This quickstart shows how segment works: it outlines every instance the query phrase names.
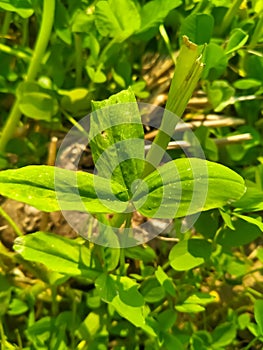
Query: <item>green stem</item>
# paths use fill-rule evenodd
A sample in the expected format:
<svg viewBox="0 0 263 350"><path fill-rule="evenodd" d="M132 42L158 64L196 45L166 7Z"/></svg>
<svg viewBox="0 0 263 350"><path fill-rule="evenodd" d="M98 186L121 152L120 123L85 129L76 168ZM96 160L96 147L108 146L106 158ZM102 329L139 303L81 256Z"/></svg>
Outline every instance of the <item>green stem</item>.
<svg viewBox="0 0 263 350"><path fill-rule="evenodd" d="M5 13L4 21L2 27L1 31L1 35L4 37L0 40L3 44L4 43L6 39L5 36L6 35L8 34L9 28L12 21L12 12L9 11Z"/></svg>
<svg viewBox="0 0 263 350"><path fill-rule="evenodd" d="M223 34L228 28L231 24L235 16L243 1L244 0L234 0L232 4L226 13L223 20L221 27L221 34Z"/></svg>
<svg viewBox="0 0 263 350"><path fill-rule="evenodd" d="M1 51L10 55L16 56L18 58L24 59L25 61L29 61L31 58L29 54L17 49L12 48L7 45L0 43L0 51Z"/></svg>
<svg viewBox="0 0 263 350"><path fill-rule="evenodd" d="M151 173L159 164L162 159L177 123L182 115L202 73L203 67L203 63L201 62L202 54L199 56L198 46L190 42L187 37L183 37L183 43L178 58L176 67L169 92L165 111L164 112L160 128L147 155L145 168L143 176L144 177Z"/></svg>
<svg viewBox="0 0 263 350"><path fill-rule="evenodd" d="M176 61L175 56L172 49L169 37L165 28L163 24L159 26L159 31L163 39L170 56L174 64L175 65L176 65Z"/></svg>
<svg viewBox="0 0 263 350"><path fill-rule="evenodd" d="M34 81L40 67L41 61L46 50L50 37L52 29L54 19L55 7L55 0L44 0L43 9L43 14L41 26L33 54L32 59L30 63L25 81ZM11 111L6 123L3 129L2 134L0 141L0 152L4 152L8 142L12 137L19 121L21 117L21 113L19 107L19 103L17 99Z"/></svg>
<svg viewBox="0 0 263 350"><path fill-rule="evenodd" d="M263 30L263 13L261 13L261 14L258 21L252 36L250 42L247 48L251 50L254 49L258 42L261 37Z"/></svg>
<svg viewBox="0 0 263 350"><path fill-rule="evenodd" d="M23 18L22 27L22 35L21 44L24 48L25 47L28 45L29 33L29 25L28 27L29 22L28 18L24 19Z"/></svg>
<svg viewBox="0 0 263 350"><path fill-rule="evenodd" d="M1 350L6 350L6 344L4 331L1 317L0 320L0 334L1 346Z"/></svg>
<svg viewBox="0 0 263 350"><path fill-rule="evenodd" d="M258 337L254 337L256 338L252 339L252 341L250 341L250 343L243 349L245 350L249 350L252 346L253 344L254 346L254 342L255 344L258 339Z"/></svg>
<svg viewBox="0 0 263 350"><path fill-rule="evenodd" d="M23 236L23 233L22 232L13 220L2 208L1 206L0 208L0 214L10 225L18 236Z"/></svg>
<svg viewBox="0 0 263 350"><path fill-rule="evenodd" d="M75 85L77 87L82 85L82 41L81 37L79 33L75 33L74 35L75 43L75 63L76 65L75 70L76 74Z"/></svg>

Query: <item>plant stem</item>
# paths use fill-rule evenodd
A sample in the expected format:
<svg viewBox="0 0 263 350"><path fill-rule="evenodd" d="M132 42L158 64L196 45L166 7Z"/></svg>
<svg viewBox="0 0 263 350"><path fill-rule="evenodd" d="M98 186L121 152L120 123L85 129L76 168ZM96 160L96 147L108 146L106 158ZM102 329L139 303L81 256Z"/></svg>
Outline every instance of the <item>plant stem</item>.
<svg viewBox="0 0 263 350"><path fill-rule="evenodd" d="M55 7L55 0L44 0L43 9L43 14L41 26L32 58L30 63L25 81L34 81L40 67L41 61L46 50L50 37L52 29L54 19ZM4 152L7 144L12 137L14 133L16 127L21 117L21 113L19 107L19 102L20 101L16 100L11 111L6 123L3 129L0 141L0 152Z"/></svg>
<svg viewBox="0 0 263 350"><path fill-rule="evenodd" d="M185 35L183 38L183 44L180 51L177 62L177 63L169 92L165 111L164 112L160 128L147 155L145 168L143 176L144 177L151 173L160 163L167 147L176 125L183 113L200 77L203 69L203 64L201 61L202 54L199 56L198 46L188 40L188 39ZM175 117L172 113L176 115Z"/></svg>
<svg viewBox="0 0 263 350"><path fill-rule="evenodd" d="M81 86L82 82L82 41L81 37L79 33L74 33L75 45L75 66L76 64L75 71L76 75L75 84L76 87Z"/></svg>
<svg viewBox="0 0 263 350"><path fill-rule="evenodd" d="M261 14L258 21L251 38L250 42L247 48L251 50L254 49L257 44L258 43L263 31L263 13L261 13Z"/></svg>
<svg viewBox="0 0 263 350"><path fill-rule="evenodd" d="M225 15L221 26L221 30L220 33L223 34L228 28L231 24L233 20L234 16L235 18L236 13L240 7L243 1L244 0L234 0L232 4L228 10Z"/></svg>
<svg viewBox="0 0 263 350"><path fill-rule="evenodd" d="M4 331L3 326L2 320L0 317L0 334L1 346L1 350L6 350L6 346L5 346L6 344Z"/></svg>
<svg viewBox="0 0 263 350"><path fill-rule="evenodd" d="M28 45L29 31L29 22L28 18L24 19L23 18L22 27L22 33L21 44L24 48L25 47Z"/></svg>
<svg viewBox="0 0 263 350"><path fill-rule="evenodd" d="M3 217L10 225L18 236L23 236L23 233L22 232L10 216L6 213L2 207L0 207L0 215L3 216Z"/></svg>
<svg viewBox="0 0 263 350"><path fill-rule="evenodd" d="M159 26L159 31L163 39L170 56L174 64L175 65L176 65L176 61L175 56L172 50L171 44L166 30L163 24Z"/></svg>
<svg viewBox="0 0 263 350"><path fill-rule="evenodd" d="M1 42L4 43L6 39L5 36L6 35L8 34L9 29L12 19L12 12L9 11L5 13L4 21L2 27L1 31L1 35L4 37L0 39Z"/></svg>

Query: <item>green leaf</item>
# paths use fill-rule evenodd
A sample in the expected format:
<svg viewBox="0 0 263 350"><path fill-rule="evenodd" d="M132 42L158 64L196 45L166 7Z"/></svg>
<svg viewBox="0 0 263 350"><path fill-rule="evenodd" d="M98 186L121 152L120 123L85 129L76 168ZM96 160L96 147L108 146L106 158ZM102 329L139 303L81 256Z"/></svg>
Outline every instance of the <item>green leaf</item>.
<svg viewBox="0 0 263 350"><path fill-rule="evenodd" d="M255 319L258 325L260 333L263 337L263 300L256 300L254 305L254 309Z"/></svg>
<svg viewBox="0 0 263 350"><path fill-rule="evenodd" d="M260 87L262 83L259 81L255 79L246 79L242 78L244 79L239 79L234 82L233 85L236 88L241 90L245 90L253 88L258 88Z"/></svg>
<svg viewBox="0 0 263 350"><path fill-rule="evenodd" d="M97 28L99 32L102 36L108 36L114 38L115 42L122 42L130 36L137 30L139 29L141 20L137 9L133 1L129 0L110 0L108 1L101 1L97 2L95 10L95 23Z"/></svg>
<svg viewBox="0 0 263 350"><path fill-rule="evenodd" d="M99 102L91 102L95 111L91 114L89 140L94 162L99 175L109 179L111 178L129 189L133 182L141 176L144 166L144 134L140 115L134 94L130 88L110 97L109 99Z"/></svg>
<svg viewBox="0 0 263 350"><path fill-rule="evenodd" d="M147 323L145 318L146 316L146 311L144 305L144 300L141 294L137 291L138 286L133 280L125 276L117 276L113 275L101 274L96 280L95 284L100 296L103 300L111 305L119 314L121 316L126 319L134 325L141 328L155 337L155 333L151 327Z"/></svg>
<svg viewBox="0 0 263 350"><path fill-rule="evenodd" d="M109 275L105 274L101 274L96 280L95 284L98 291L102 299L107 302L111 302L117 296L125 303L133 307L139 307L144 305L144 300L142 296L138 291L138 286L136 282L132 279L128 277L124 276L116 276L112 274Z"/></svg>
<svg viewBox="0 0 263 350"><path fill-rule="evenodd" d="M217 80L212 82L212 84L208 86L207 92L209 100L216 112L220 112L221 111L227 106L232 103L232 97L234 96L235 90L227 81L221 80Z"/></svg>
<svg viewBox="0 0 263 350"><path fill-rule="evenodd" d="M183 305L179 305L175 306L175 309L180 312L187 313L196 313L200 312L205 311L205 308L203 306L196 304L181 304Z"/></svg>
<svg viewBox="0 0 263 350"><path fill-rule="evenodd" d="M155 275L159 283L163 286L164 290L170 294L170 295L174 296L176 295L175 290L176 289L171 278L164 272L161 266L158 266L157 270L155 273Z"/></svg>
<svg viewBox="0 0 263 350"><path fill-rule="evenodd" d="M244 180L237 173L222 165L199 159L193 158L181 158L165 164L146 177L136 191L133 198L133 204L140 213L148 217L171 218L180 217L215 208L218 208L224 205L240 198L244 193L245 189Z"/></svg>
<svg viewBox="0 0 263 350"><path fill-rule="evenodd" d="M16 238L13 249L18 253L26 260L40 262L52 270L66 275L75 276L80 275L87 278L95 279L101 272L101 268L100 264L92 255L91 250L79 243L73 240L60 236L49 233L41 232L37 232L32 234Z"/></svg>
<svg viewBox="0 0 263 350"><path fill-rule="evenodd" d="M122 212L128 205L121 201L127 200L127 192L118 184L105 179L82 172L75 172L50 166L28 166L14 170L8 170L0 172L0 194L9 198L29 204L40 210L48 212L63 210L76 210L85 212L88 211L94 213L115 213L114 206L118 211L117 206ZM97 192L96 185L100 189L100 199L97 198ZM94 187L94 178L96 178L96 184ZM111 204L106 206L102 202ZM114 193L111 192L111 187Z"/></svg>
<svg viewBox="0 0 263 350"><path fill-rule="evenodd" d="M161 301L165 296L165 292L163 286L161 286L156 278L149 278L142 283L140 290L143 296L145 301L149 303L153 303Z"/></svg>
<svg viewBox="0 0 263 350"><path fill-rule="evenodd" d="M32 5L30 0L11 0L13 1L7 0L4 0L0 1L0 8L6 11L11 11L16 13L21 16L21 17L26 18L30 17L34 12Z"/></svg>
<svg viewBox="0 0 263 350"><path fill-rule="evenodd" d="M135 246L130 248L126 248L125 251L125 256L132 259L141 260L145 263L153 262L156 258L156 254L154 250L150 247L148 245L146 246L141 245L139 246Z"/></svg>
<svg viewBox="0 0 263 350"><path fill-rule="evenodd" d="M233 30L229 39L227 42L227 45L225 50L227 55L228 54L232 53L237 50L244 46L247 41L249 37L249 35L239 28L237 28Z"/></svg>
<svg viewBox="0 0 263 350"><path fill-rule="evenodd" d="M239 219L237 220L232 222L234 227L234 230L231 229L227 227L228 228L223 228L218 232L217 237L217 243L223 246L224 247L234 247L241 246L247 244L251 242L261 235L261 230L254 223L250 223L243 220L244 219Z"/></svg>
<svg viewBox="0 0 263 350"><path fill-rule="evenodd" d="M187 298L184 302L184 304L195 304L204 305L204 306L209 304L215 302L216 297L207 293L198 292L194 294L193 294Z"/></svg>
<svg viewBox="0 0 263 350"><path fill-rule="evenodd" d="M160 25L171 10L181 5L183 1L179 0L154 0L156 1L151 1L146 3L142 8L140 13L141 19L141 25L139 29L136 33L136 34L140 34L151 29L156 28Z"/></svg>
<svg viewBox="0 0 263 350"><path fill-rule="evenodd" d="M58 112L58 103L56 99L51 96L51 95L39 92L33 92L31 93L26 93L23 97L19 99L19 108L22 113L28 117L37 120L41 120L50 121L52 117Z"/></svg>
<svg viewBox="0 0 263 350"><path fill-rule="evenodd" d="M60 39L64 41L67 45L71 45L72 41L71 33L70 29L69 20L69 15L65 7L61 1L57 1L56 5L54 25L56 33Z"/></svg>
<svg viewBox="0 0 263 350"><path fill-rule="evenodd" d="M64 95L61 99L61 106L66 110L75 115L82 112L82 113L86 111L90 108L91 98L89 90L88 90L84 88L76 88L71 90L65 91L66 90L59 92Z"/></svg>
<svg viewBox="0 0 263 350"><path fill-rule="evenodd" d="M175 323L177 316L175 311L170 309L168 309L158 314L157 318L158 324L159 322L158 328L163 331L166 331L172 327Z"/></svg>
<svg viewBox="0 0 263 350"><path fill-rule="evenodd" d="M226 347L227 345L232 344L232 343L236 336L236 328L235 324L228 322L221 324L212 332L213 344L212 342L213 349L221 349L222 347Z"/></svg>
<svg viewBox="0 0 263 350"><path fill-rule="evenodd" d="M228 59L222 47L214 43L209 43L206 48L204 54L204 59L205 65L204 70L202 76L205 79L211 80L212 81L219 78L224 72L226 70L228 62Z"/></svg>
<svg viewBox="0 0 263 350"><path fill-rule="evenodd" d="M257 188L252 187L248 187L246 193L238 200L233 203L233 205L236 209L234 210L239 212L241 211L245 212L262 211L263 209L263 192L258 190Z"/></svg>
<svg viewBox="0 0 263 350"><path fill-rule="evenodd" d="M197 13L193 13L184 19L184 20L181 26L180 36L186 35L191 41L198 45L201 45L209 42L212 34L214 24L214 20L212 16L208 14Z"/></svg>
<svg viewBox="0 0 263 350"><path fill-rule="evenodd" d="M103 71L102 71L100 67L97 69L94 68L90 66L87 66L86 69L89 76L91 80L95 83L103 83L107 81L107 78Z"/></svg>
<svg viewBox="0 0 263 350"><path fill-rule="evenodd" d="M11 302L9 306L8 313L9 315L14 316L20 315L28 311L28 307L26 303L22 300L15 298L11 301Z"/></svg>
<svg viewBox="0 0 263 350"><path fill-rule="evenodd" d="M134 307L130 306L123 302L121 300L119 296L116 296L111 303L111 304L118 313L121 316L126 319L134 325L140 328L148 333L152 336L156 336L155 332L149 324L147 324L147 320L145 318L145 311L144 307Z"/></svg>
<svg viewBox="0 0 263 350"><path fill-rule="evenodd" d="M41 120L50 121L53 116L57 113L59 108L57 100L52 94L51 90L45 89L36 83L30 82L24 82L20 83L17 89L17 95L19 104L19 108L22 113L31 118L37 120Z"/></svg>
<svg viewBox="0 0 263 350"><path fill-rule="evenodd" d="M212 249L211 243L203 239L191 239L187 240L181 241L174 246L170 252L169 257L170 264L174 270L181 271L186 271L191 269L202 264L209 259Z"/></svg>

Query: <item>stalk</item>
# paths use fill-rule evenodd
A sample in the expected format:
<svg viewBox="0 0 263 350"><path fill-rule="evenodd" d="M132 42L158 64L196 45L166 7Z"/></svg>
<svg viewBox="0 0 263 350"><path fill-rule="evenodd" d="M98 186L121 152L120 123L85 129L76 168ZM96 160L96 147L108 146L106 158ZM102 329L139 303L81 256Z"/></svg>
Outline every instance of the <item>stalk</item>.
<svg viewBox="0 0 263 350"><path fill-rule="evenodd" d="M261 37L263 30L263 14L261 14L258 21L254 31L251 38L250 42L247 48L251 50L254 49L258 42Z"/></svg>
<svg viewBox="0 0 263 350"><path fill-rule="evenodd" d="M146 159L146 163L143 177L147 176L150 173L158 166L163 157L171 137L171 133L175 128L179 118L173 118L170 112L174 113L177 117L181 117L201 75L203 68L203 63L201 62L202 54L200 56L199 54L197 45L189 41L185 35L183 38L183 44L180 51L170 89L166 106L160 128L153 142Z"/></svg>
<svg viewBox="0 0 263 350"><path fill-rule="evenodd" d="M41 61L46 50L50 37L54 20L55 6L55 0L44 0L43 9L43 14L41 26L32 58L31 63L30 63L25 81L34 81L40 67ZM12 108L9 116L3 129L2 134L0 141L0 152L4 152L8 142L12 137L16 128L21 117L21 113L19 107L19 103L17 99Z"/></svg>
<svg viewBox="0 0 263 350"><path fill-rule="evenodd" d="M223 20L221 27L221 34L223 34L228 28L233 20L234 16L235 18L236 13L240 7L243 2L243 0L234 0L232 4L226 13Z"/></svg>
<svg viewBox="0 0 263 350"><path fill-rule="evenodd" d="M1 30L1 35L4 37L0 39L0 40L3 44L6 40L5 36L8 34L9 28L12 21L12 12L8 11L9 12L6 12L4 16L4 20Z"/></svg>
<svg viewBox="0 0 263 350"><path fill-rule="evenodd" d="M82 39L80 34L78 33L74 33L75 47L75 61L76 69L75 67L76 74L75 85L76 87L81 86L82 82Z"/></svg>

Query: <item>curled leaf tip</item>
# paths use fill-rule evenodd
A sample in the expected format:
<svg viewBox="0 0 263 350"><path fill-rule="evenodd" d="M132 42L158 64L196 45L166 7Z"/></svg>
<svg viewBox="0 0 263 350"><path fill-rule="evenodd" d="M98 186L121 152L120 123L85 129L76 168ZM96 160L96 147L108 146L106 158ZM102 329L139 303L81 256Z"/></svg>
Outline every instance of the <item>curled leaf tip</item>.
<svg viewBox="0 0 263 350"><path fill-rule="evenodd" d="M188 37L185 35L183 35L183 42L185 46L192 50L196 50L198 46L194 43L190 41Z"/></svg>

